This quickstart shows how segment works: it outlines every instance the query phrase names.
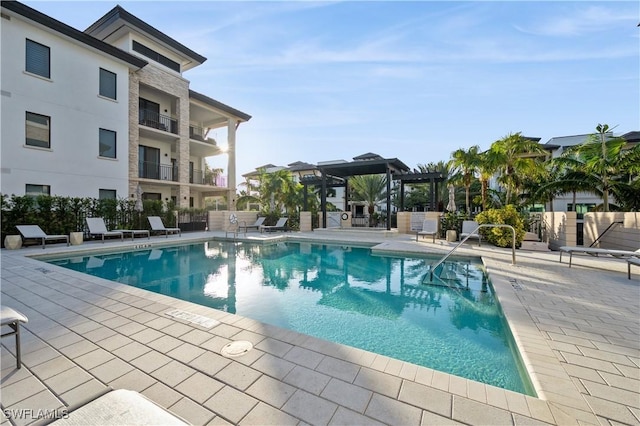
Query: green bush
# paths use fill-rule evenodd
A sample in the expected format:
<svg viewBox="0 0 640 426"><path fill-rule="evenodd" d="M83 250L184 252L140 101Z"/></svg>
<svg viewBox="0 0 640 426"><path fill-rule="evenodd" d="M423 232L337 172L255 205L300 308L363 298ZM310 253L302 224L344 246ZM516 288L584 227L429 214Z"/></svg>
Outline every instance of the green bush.
<svg viewBox="0 0 640 426"><path fill-rule="evenodd" d="M475 219L480 224L503 224L510 225L516 230L516 247L520 247L525 235L525 221L521 215L512 204L499 209L490 209L478 214ZM489 242L499 247L511 247L513 238L513 232L508 228L497 227L495 228L481 228L480 232L483 238Z"/></svg>

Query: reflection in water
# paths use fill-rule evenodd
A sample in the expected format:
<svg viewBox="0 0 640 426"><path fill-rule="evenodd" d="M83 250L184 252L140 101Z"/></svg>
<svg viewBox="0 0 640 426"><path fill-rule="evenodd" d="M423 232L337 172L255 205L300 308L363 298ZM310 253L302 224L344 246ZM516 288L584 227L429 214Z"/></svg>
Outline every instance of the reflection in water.
<svg viewBox="0 0 640 426"><path fill-rule="evenodd" d="M69 268L258 320L408 361L521 392L531 393L518 372L518 364L510 350L510 340L492 291L479 262L462 258L443 263L432 286L424 284L432 258L413 258L371 255L370 249L305 243L254 244L210 241L206 243L101 256L93 256L53 262Z"/></svg>

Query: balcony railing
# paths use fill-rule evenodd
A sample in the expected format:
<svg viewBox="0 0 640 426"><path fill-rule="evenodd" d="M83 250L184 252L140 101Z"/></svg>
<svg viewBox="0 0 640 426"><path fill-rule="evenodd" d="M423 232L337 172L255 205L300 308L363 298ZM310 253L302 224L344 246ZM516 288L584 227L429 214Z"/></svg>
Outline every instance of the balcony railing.
<svg viewBox="0 0 640 426"><path fill-rule="evenodd" d="M205 136L203 128L195 126L189 126L189 128L190 138L195 140L204 141L204 136Z"/></svg>
<svg viewBox="0 0 640 426"><path fill-rule="evenodd" d="M205 185L213 186L217 186L213 175L206 176L205 172L200 170L195 170L195 169L191 171L190 170L189 183Z"/></svg>
<svg viewBox="0 0 640 426"><path fill-rule="evenodd" d="M174 166L170 165L161 164L153 162L149 162L141 161L139 164L139 177L141 178L161 180L178 182L178 168Z"/></svg>
<svg viewBox="0 0 640 426"><path fill-rule="evenodd" d="M149 127L169 132L174 134L178 134L178 129L177 120L172 118L168 116L163 115L151 110L139 109L139 124Z"/></svg>
<svg viewBox="0 0 640 426"><path fill-rule="evenodd" d="M207 143L214 145L216 145L216 143L215 139L209 138L205 138L205 129L195 126L189 126L189 135L190 139L191 139Z"/></svg>

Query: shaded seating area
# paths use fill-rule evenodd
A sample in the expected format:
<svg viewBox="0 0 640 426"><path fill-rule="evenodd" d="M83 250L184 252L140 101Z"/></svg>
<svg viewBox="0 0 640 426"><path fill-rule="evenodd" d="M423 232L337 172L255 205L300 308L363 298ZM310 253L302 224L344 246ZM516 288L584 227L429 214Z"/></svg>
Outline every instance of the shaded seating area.
<svg viewBox="0 0 640 426"><path fill-rule="evenodd" d="M49 235L44 232L38 225L17 225L16 227L24 240L40 240L43 250L47 241L56 241L65 240L69 247L69 235Z"/></svg>
<svg viewBox="0 0 640 426"><path fill-rule="evenodd" d="M22 365L21 359L20 336L20 324L28 323L28 318L21 313L7 306L1 305L0 308L0 326L4 327L8 327L13 331L2 333L0 337L3 337L15 335L17 369L20 369Z"/></svg>
<svg viewBox="0 0 640 426"><path fill-rule="evenodd" d="M159 216L148 216L148 220L153 232L164 234L168 239L168 235L177 233L181 237L181 232L180 228L166 228L162 220Z"/></svg>
<svg viewBox="0 0 640 426"><path fill-rule="evenodd" d="M86 223L89 230L88 232L90 237L95 236L101 237L102 243L104 243L106 237L120 237L121 241L125 240L123 232L114 230L112 231L107 230L103 217L96 217L94 218L86 218Z"/></svg>
<svg viewBox="0 0 640 426"><path fill-rule="evenodd" d="M481 246L481 236L478 232L479 225L477 221L464 220L462 224L462 228L460 236L461 241L465 239L466 237L473 238L478 240L478 245Z"/></svg>
<svg viewBox="0 0 640 426"><path fill-rule="evenodd" d="M281 217L277 222L275 225L261 225L260 229L261 231L262 232L287 231L286 223L289 219L285 217Z"/></svg>
<svg viewBox="0 0 640 426"><path fill-rule="evenodd" d="M416 232L416 241L418 241L418 237L421 236L424 238L427 236L432 236L432 242L435 243L435 238L438 233L438 220L434 219L425 219L422 225L422 229Z"/></svg>
<svg viewBox="0 0 640 426"><path fill-rule="evenodd" d="M560 255L559 262L562 263L562 257L563 253L569 253L569 268L572 264L572 257L574 253L580 253L598 257L599 256L610 256L616 258L628 258L640 256L640 249L633 251L590 247L574 246L563 246L559 247Z"/></svg>

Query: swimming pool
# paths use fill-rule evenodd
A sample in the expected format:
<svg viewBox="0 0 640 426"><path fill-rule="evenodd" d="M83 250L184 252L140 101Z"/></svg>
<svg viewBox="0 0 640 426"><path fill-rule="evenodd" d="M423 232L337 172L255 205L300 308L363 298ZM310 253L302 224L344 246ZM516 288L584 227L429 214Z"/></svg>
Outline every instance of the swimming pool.
<svg viewBox="0 0 640 426"><path fill-rule="evenodd" d="M445 263L436 285L423 285L428 266L435 258L385 255L375 255L370 248L292 242L271 244L210 241L204 243L100 255L51 260L53 264L214 308L339 343L356 347L441 371L530 395L535 395L480 261L473 258L453 258Z"/></svg>

